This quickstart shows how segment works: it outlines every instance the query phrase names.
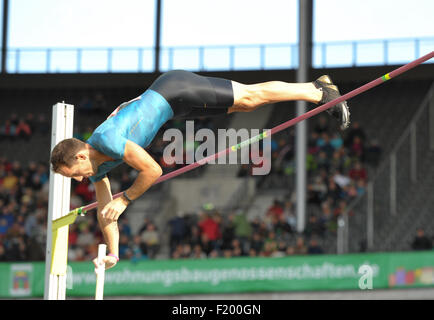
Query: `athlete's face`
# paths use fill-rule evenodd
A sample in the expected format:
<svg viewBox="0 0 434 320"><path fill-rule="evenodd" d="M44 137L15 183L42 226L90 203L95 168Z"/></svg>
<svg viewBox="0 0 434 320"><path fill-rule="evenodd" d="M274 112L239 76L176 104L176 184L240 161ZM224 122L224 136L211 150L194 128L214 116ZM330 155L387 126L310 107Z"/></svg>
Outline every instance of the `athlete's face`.
<svg viewBox="0 0 434 320"><path fill-rule="evenodd" d="M91 162L88 156L84 154L79 153L76 157L75 163L69 167L65 166L61 166L58 173L66 177L70 177L80 182L84 179L94 175L95 173Z"/></svg>

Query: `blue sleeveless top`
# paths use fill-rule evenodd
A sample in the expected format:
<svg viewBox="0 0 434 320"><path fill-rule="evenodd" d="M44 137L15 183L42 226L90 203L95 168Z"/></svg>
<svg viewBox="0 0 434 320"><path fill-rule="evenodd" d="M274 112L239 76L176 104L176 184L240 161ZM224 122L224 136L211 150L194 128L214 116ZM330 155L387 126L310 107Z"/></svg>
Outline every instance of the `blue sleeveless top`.
<svg viewBox="0 0 434 320"><path fill-rule="evenodd" d="M150 144L163 124L172 118L174 114L172 109L167 101L160 94L155 91L148 89L139 97L123 104L116 109L93 133L86 142L98 151L114 159L114 161L108 161L101 164L98 168L97 174L89 178L91 182L95 182L99 181L105 177L106 173L122 163L126 141L130 140L144 148Z"/></svg>

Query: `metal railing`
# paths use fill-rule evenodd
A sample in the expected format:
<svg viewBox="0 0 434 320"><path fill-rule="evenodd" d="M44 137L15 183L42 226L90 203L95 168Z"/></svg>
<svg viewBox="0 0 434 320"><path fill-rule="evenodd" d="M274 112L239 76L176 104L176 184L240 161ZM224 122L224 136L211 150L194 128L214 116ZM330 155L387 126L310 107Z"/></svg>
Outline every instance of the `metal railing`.
<svg viewBox="0 0 434 320"><path fill-rule="evenodd" d="M374 176L367 185L366 192L354 200L338 220L337 253L356 252L360 250L359 245L364 242L367 250L371 251L379 248L383 250L388 246L396 223L391 224L391 220L397 220L399 214L399 221L405 224L402 207L408 200L409 189L417 182L421 167L426 155L430 150L434 150L434 133L433 129L434 105L434 83L430 88L423 101L391 151L387 158L385 158L376 171ZM349 216L352 211L353 215Z"/></svg>
<svg viewBox="0 0 434 320"><path fill-rule="evenodd" d="M142 48L134 47L110 48L96 48L8 48L7 53L7 73L109 73L122 72L126 73L149 72L155 72L155 48L151 47ZM203 46L162 47L160 51L160 70L184 69L194 71L227 71L250 70L293 69L298 68L298 44L288 44L236 45ZM413 60L425 52L434 51L434 37L428 38L377 40L363 41L350 41L323 43L313 43L313 68L350 67L377 65L402 64Z"/></svg>

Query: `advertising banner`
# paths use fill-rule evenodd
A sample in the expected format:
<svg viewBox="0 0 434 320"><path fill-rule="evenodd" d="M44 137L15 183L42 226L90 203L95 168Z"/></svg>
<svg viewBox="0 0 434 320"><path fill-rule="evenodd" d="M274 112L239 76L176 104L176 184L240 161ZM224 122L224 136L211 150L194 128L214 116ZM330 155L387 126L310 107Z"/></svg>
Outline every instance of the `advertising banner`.
<svg viewBox="0 0 434 320"><path fill-rule="evenodd" d="M136 295L165 295L188 294L263 292L307 291L318 290L361 290L412 287L434 287L434 251L427 252L384 253L335 255L297 256L278 258L225 258L195 260L191 259L169 260L147 260L134 263L130 261L120 261L116 267L107 271L105 275L104 296ZM0 263L0 297L20 298L25 297L42 297L44 289L44 262L38 263ZM95 291L96 279L93 264L89 262L72 262L68 265L67 296L92 296Z"/></svg>

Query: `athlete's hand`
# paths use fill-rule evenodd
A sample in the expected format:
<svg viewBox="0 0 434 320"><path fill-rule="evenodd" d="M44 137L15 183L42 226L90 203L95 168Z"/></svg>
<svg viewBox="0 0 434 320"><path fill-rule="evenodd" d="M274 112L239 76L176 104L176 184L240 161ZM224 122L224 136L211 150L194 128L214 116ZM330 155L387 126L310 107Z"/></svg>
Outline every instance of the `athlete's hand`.
<svg viewBox="0 0 434 320"><path fill-rule="evenodd" d="M128 205L128 201L123 198L122 196L111 201L102 209L101 213L104 218L105 219L113 222L118 220L120 215L123 213Z"/></svg>
<svg viewBox="0 0 434 320"><path fill-rule="evenodd" d="M102 264L105 264L105 270L107 270L114 267L117 263L117 259L115 257L111 256L105 256L103 259ZM93 261L93 262L95 266L95 273L98 266L98 258L95 258Z"/></svg>

